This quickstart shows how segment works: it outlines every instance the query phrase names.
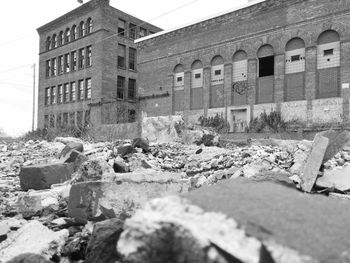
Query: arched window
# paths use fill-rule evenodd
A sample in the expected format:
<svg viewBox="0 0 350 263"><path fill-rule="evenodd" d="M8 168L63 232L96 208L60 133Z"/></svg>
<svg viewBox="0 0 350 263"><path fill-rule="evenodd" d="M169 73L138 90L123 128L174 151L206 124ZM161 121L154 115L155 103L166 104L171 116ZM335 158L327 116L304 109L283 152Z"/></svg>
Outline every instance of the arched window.
<svg viewBox="0 0 350 263"><path fill-rule="evenodd" d="M257 53L258 58L259 62L258 67L258 75L259 79L258 80L257 99L257 103L261 104L262 103L272 103L274 100L274 51L271 45L266 44L260 47Z"/></svg>
<svg viewBox="0 0 350 263"><path fill-rule="evenodd" d="M51 49L51 38L49 35L46 40L46 49L47 51Z"/></svg>
<svg viewBox="0 0 350 263"><path fill-rule="evenodd" d="M64 44L64 35L63 31L60 31L58 39L58 45L60 46Z"/></svg>
<svg viewBox="0 0 350 263"><path fill-rule="evenodd" d="M193 109L202 109L203 107L203 65L201 61L197 60L192 63L191 70L191 83L190 104L190 108Z"/></svg>
<svg viewBox="0 0 350 263"><path fill-rule="evenodd" d="M317 56L318 82L318 86L317 97L322 98L335 97L340 96L340 85L339 78L340 74L339 70L340 66L340 36L336 31L332 30L327 30L320 35L317 42Z"/></svg>
<svg viewBox="0 0 350 263"><path fill-rule="evenodd" d="M87 24L87 34L88 34L92 33L93 27L93 23L91 18L88 18L87 21L86 26Z"/></svg>
<svg viewBox="0 0 350 263"><path fill-rule="evenodd" d="M79 37L81 37L85 36L86 32L85 24L84 21L81 21L79 27Z"/></svg>
<svg viewBox="0 0 350 263"><path fill-rule="evenodd" d="M74 25L72 26L71 35L71 39L73 40L77 39L77 29L76 25Z"/></svg>
<svg viewBox="0 0 350 263"><path fill-rule="evenodd" d="M231 104L236 106L243 105L247 104L247 95L248 85L247 81L248 77L248 64L247 53L242 50L238 50L233 56L233 71L232 82L233 80L232 89L232 93Z"/></svg>
<svg viewBox="0 0 350 263"><path fill-rule="evenodd" d="M182 111L184 110L184 69L183 65L179 64L174 68L174 108L175 112Z"/></svg>
<svg viewBox="0 0 350 263"><path fill-rule="evenodd" d="M71 32L70 28L67 28L65 32L65 42L68 43L71 41Z"/></svg>
<svg viewBox="0 0 350 263"><path fill-rule="evenodd" d="M219 55L213 58L211 62L211 83L212 85L216 85L223 84L224 80L224 62L223 58Z"/></svg>
<svg viewBox="0 0 350 263"><path fill-rule="evenodd" d="M55 33L52 37L52 48L56 48L58 46L57 43L57 36Z"/></svg>
<svg viewBox="0 0 350 263"><path fill-rule="evenodd" d="M304 83L305 61L305 45L304 41L300 38L293 38L286 44L285 51L285 86L284 101L290 101L303 100L305 96L304 95Z"/></svg>

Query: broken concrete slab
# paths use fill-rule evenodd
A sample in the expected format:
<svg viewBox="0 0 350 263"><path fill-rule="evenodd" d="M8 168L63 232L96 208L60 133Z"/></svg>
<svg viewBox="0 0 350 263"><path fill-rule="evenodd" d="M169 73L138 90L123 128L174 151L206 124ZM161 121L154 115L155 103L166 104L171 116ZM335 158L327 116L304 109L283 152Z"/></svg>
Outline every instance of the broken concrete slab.
<svg viewBox="0 0 350 263"><path fill-rule="evenodd" d="M327 162L343 149L350 141L350 132L348 131L337 132L332 130L328 131L322 132L320 134L325 137L329 138L329 144L326 152L324 156L323 163Z"/></svg>
<svg viewBox="0 0 350 263"><path fill-rule="evenodd" d="M113 168L107 163L107 161L101 158L93 158L95 159L90 159L81 164L78 170L74 179L75 182L94 181L99 181L105 179L102 177L106 174L109 174L114 172Z"/></svg>
<svg viewBox="0 0 350 263"><path fill-rule="evenodd" d="M312 189L315 183L326 152L328 147L329 139L325 137L320 134L317 134L314 139L311 152L306 163L304 168L303 173L301 176L301 183L300 185L302 190L306 192L311 192Z"/></svg>
<svg viewBox="0 0 350 263"><path fill-rule="evenodd" d="M10 260L16 256L20 253L32 253L40 255L44 257L48 260L55 254L59 254L60 249L62 248L69 234L67 229L58 232L54 232L49 229L40 223L39 221L33 220L11 234L4 242L0 243L0 263L4 263ZM31 242L34 240L35 238L35 242Z"/></svg>
<svg viewBox="0 0 350 263"><path fill-rule="evenodd" d="M68 142L61 152L60 153L58 157L59 158L65 158L67 154L68 154L73 150L75 150L82 153L84 151L84 147L82 143L72 142Z"/></svg>
<svg viewBox="0 0 350 263"><path fill-rule="evenodd" d="M154 198L162 196L187 192L190 187L189 181L181 178L181 174L155 171L149 169L133 173L123 174L110 174L110 181L102 181L78 183L73 185L71 189L68 205L68 212L69 216L74 218L79 221L85 222L88 220L101 216L102 213L101 208L106 209L112 209L117 218L124 218L133 214L135 210L143 205L147 201Z"/></svg>
<svg viewBox="0 0 350 263"><path fill-rule="evenodd" d="M340 191L344 192L350 190L350 166L348 166L341 169L329 170L325 171L323 176L317 179L316 184L317 186L325 188L334 188Z"/></svg>
<svg viewBox="0 0 350 263"><path fill-rule="evenodd" d="M62 183L70 179L73 172L73 165L68 163L52 163L50 164L42 164L27 166L22 167L19 175L21 188L24 190L34 189L35 190L49 189L51 185L56 184Z"/></svg>
<svg viewBox="0 0 350 263"><path fill-rule="evenodd" d="M82 153L76 150L71 150L71 151L61 158L61 161L65 163L71 163L73 164L73 168L74 172L78 170L78 169L81 165L83 163L88 160L88 157L86 156Z"/></svg>
<svg viewBox="0 0 350 263"><path fill-rule="evenodd" d="M181 196L208 212L217 212L222 213L235 220L244 228L249 236L254 237L264 242L272 240L276 243L288 248L292 248L302 254L310 257L321 262L343 262L332 259L338 259L340 255L350 250L350 240L348 236L350 229L347 218L350 218L349 201L338 200L320 195L307 195L291 187L286 187L282 184L265 181L256 182L242 178L220 182L216 185L195 190Z"/></svg>

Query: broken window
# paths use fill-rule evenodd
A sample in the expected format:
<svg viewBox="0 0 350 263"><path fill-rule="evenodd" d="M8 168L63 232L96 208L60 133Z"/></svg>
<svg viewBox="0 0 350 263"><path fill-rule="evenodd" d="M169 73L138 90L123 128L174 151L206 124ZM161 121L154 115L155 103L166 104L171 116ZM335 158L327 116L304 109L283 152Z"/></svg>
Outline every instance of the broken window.
<svg viewBox="0 0 350 263"><path fill-rule="evenodd" d="M92 33L93 27L93 23L91 18L88 18L87 21L87 34L88 34Z"/></svg>
<svg viewBox="0 0 350 263"><path fill-rule="evenodd" d="M89 45L86 49L86 67L90 67L92 64L92 47L90 46Z"/></svg>
<svg viewBox="0 0 350 263"><path fill-rule="evenodd" d="M66 83L64 85L64 102L69 102L69 85L70 84Z"/></svg>
<svg viewBox="0 0 350 263"><path fill-rule="evenodd" d="M215 70L214 73L215 76L220 76L221 74L221 70Z"/></svg>
<svg viewBox="0 0 350 263"><path fill-rule="evenodd" d="M65 53L64 60L64 73L69 73L70 71L70 62L71 64L70 59L70 55L68 52L66 55Z"/></svg>
<svg viewBox="0 0 350 263"><path fill-rule="evenodd" d="M56 87L51 87L51 99L50 104L52 105L56 103Z"/></svg>
<svg viewBox="0 0 350 263"><path fill-rule="evenodd" d="M134 70L136 70L136 49L132 48L129 48L129 69Z"/></svg>
<svg viewBox="0 0 350 263"><path fill-rule="evenodd" d="M328 50L324 50L324 56L326 56L333 55L334 51L334 49L326 49Z"/></svg>
<svg viewBox="0 0 350 263"><path fill-rule="evenodd" d="M144 28L140 27L139 36L141 38L146 36L147 34L147 30Z"/></svg>
<svg viewBox="0 0 350 263"><path fill-rule="evenodd" d="M124 97L125 80L125 77L119 76L118 75L117 82L117 98L119 99L123 99Z"/></svg>
<svg viewBox="0 0 350 263"><path fill-rule="evenodd" d="M200 73L196 73L195 75L195 79L200 79L201 78L201 74Z"/></svg>
<svg viewBox="0 0 350 263"><path fill-rule="evenodd" d="M119 18L118 25L118 35L121 36L125 36L125 32L126 22L124 20L120 19Z"/></svg>
<svg viewBox="0 0 350 263"><path fill-rule="evenodd" d="M136 80L134 79L129 79L128 82L128 99L133 100L135 99L136 91Z"/></svg>
<svg viewBox="0 0 350 263"><path fill-rule="evenodd" d="M293 55L295 56L291 56L291 62L296 62L301 60L301 56L299 55Z"/></svg>
<svg viewBox="0 0 350 263"><path fill-rule="evenodd" d="M62 85L58 85L58 96L57 103L59 104L63 103L63 87Z"/></svg>
<svg viewBox="0 0 350 263"><path fill-rule="evenodd" d="M78 100L84 100L84 80L79 80L78 83Z"/></svg>
<svg viewBox="0 0 350 263"><path fill-rule="evenodd" d="M73 101L73 103L76 99L76 82L71 82L70 85L70 101Z"/></svg>
<svg viewBox="0 0 350 263"><path fill-rule="evenodd" d="M274 56L269 56L265 57L259 58L259 77L263 77L270 76L274 75Z"/></svg>
<svg viewBox="0 0 350 263"><path fill-rule="evenodd" d="M125 45L119 44L118 45L118 59L117 64L118 62L118 68L120 68L125 69L126 65L125 60L126 53L126 49Z"/></svg>
<svg viewBox="0 0 350 263"><path fill-rule="evenodd" d="M71 62L72 64L71 69L72 71L76 71L77 69L77 53L78 52L74 51L71 53Z"/></svg>
<svg viewBox="0 0 350 263"><path fill-rule="evenodd" d="M87 78L86 80L86 84L85 95L86 99L91 99L91 78Z"/></svg>
<svg viewBox="0 0 350 263"><path fill-rule="evenodd" d="M79 61L78 63L79 69L83 69L85 66L85 49L83 48L81 49L79 49Z"/></svg>
<svg viewBox="0 0 350 263"><path fill-rule="evenodd" d="M136 38L136 30L137 28L135 24L130 23L129 26L129 38L133 40L137 39Z"/></svg>

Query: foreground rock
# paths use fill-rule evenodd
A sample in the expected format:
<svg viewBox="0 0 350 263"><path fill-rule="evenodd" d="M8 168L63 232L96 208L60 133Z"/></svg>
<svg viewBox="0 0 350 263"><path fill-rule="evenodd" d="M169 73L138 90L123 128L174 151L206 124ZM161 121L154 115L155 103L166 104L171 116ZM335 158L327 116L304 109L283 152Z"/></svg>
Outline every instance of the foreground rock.
<svg viewBox="0 0 350 263"><path fill-rule="evenodd" d="M58 232L54 232L50 230L39 222L34 220L29 223L25 225L8 237L9 238L0 244L0 262L3 263L7 262L21 253L32 253L40 255L49 260L53 255L58 254L60 250L64 244L69 235L68 230L62 230Z"/></svg>
<svg viewBox="0 0 350 263"><path fill-rule="evenodd" d="M346 167L342 169L332 170L326 170L323 176L319 178L318 179L316 183L317 186L325 188L334 188L338 190L339 191L345 192L350 190L350 166Z"/></svg>
<svg viewBox="0 0 350 263"><path fill-rule="evenodd" d="M62 183L70 179L73 172L73 165L66 163L54 163L50 164L34 165L22 167L19 177L20 177L20 181L21 187L24 190L34 189L35 190L49 189L53 184L57 184Z"/></svg>
<svg viewBox="0 0 350 263"><path fill-rule="evenodd" d="M139 208L150 199L167 195L176 194L187 192L190 186L188 180L183 180L180 174L156 171L150 170L142 170L134 173L122 174L109 174L109 181L86 182L74 184L71 189L70 193L68 209L69 216L74 218L79 221L85 222L101 216L108 218L117 218L124 219L132 215L137 208Z"/></svg>

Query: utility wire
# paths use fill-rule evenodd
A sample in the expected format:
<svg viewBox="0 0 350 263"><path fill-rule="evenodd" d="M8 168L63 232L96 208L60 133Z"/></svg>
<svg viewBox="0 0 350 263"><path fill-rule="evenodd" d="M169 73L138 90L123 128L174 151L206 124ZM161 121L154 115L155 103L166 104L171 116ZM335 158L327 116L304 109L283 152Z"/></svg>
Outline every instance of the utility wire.
<svg viewBox="0 0 350 263"><path fill-rule="evenodd" d="M141 26L145 24L147 24L159 18L174 12L178 10L188 6L194 3L200 1L198 0L194 0L190 2L176 8L166 12L162 14L147 21L141 23L136 26ZM115 33L103 39L96 41L95 44L119 35L122 33Z"/></svg>

